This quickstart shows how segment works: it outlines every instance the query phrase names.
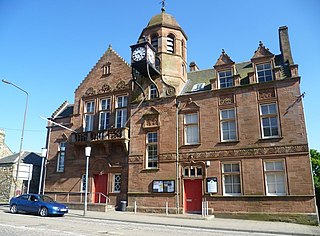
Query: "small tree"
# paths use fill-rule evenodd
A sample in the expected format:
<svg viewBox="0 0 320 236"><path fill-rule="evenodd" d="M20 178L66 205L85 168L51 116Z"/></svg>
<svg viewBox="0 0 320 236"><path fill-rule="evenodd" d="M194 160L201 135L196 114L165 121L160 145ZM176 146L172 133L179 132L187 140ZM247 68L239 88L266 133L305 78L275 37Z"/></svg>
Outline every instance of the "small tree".
<svg viewBox="0 0 320 236"><path fill-rule="evenodd" d="M315 190L316 195L317 203L318 208L320 208L320 152L314 149L310 149L311 160L312 166L312 171L314 180Z"/></svg>

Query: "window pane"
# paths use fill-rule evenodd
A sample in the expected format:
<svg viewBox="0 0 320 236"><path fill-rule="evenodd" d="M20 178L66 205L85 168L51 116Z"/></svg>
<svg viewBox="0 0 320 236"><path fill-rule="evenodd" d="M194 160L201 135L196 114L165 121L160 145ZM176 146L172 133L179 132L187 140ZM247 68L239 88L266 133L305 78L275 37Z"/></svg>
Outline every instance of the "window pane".
<svg viewBox="0 0 320 236"><path fill-rule="evenodd" d="M195 112L195 114L186 114L185 117L185 124L199 123L198 122L198 116Z"/></svg>
<svg viewBox="0 0 320 236"><path fill-rule="evenodd" d="M224 172L231 172L231 164L224 164L223 167L224 165L224 170L223 168Z"/></svg>

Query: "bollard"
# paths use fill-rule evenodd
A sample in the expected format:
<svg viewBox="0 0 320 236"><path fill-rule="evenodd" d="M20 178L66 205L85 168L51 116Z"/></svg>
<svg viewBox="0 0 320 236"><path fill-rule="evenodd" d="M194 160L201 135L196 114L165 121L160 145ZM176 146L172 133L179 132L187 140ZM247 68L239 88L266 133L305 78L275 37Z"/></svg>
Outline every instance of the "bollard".
<svg viewBox="0 0 320 236"><path fill-rule="evenodd" d="M134 214L136 214L137 208L137 204L135 200L134 205Z"/></svg>
<svg viewBox="0 0 320 236"><path fill-rule="evenodd" d="M168 215L168 202L166 202L166 215Z"/></svg>

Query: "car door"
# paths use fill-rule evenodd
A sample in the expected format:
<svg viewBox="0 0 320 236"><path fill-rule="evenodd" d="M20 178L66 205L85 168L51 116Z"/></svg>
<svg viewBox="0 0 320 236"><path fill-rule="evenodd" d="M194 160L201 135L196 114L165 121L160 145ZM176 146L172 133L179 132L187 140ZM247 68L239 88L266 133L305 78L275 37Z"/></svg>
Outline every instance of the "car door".
<svg viewBox="0 0 320 236"><path fill-rule="evenodd" d="M30 195L28 203L28 212L35 213L37 213L39 208L39 198L35 195Z"/></svg>
<svg viewBox="0 0 320 236"><path fill-rule="evenodd" d="M29 196L25 194L26 195L22 195L18 197L17 198L15 202L16 206L17 204L18 211L27 211L27 208Z"/></svg>

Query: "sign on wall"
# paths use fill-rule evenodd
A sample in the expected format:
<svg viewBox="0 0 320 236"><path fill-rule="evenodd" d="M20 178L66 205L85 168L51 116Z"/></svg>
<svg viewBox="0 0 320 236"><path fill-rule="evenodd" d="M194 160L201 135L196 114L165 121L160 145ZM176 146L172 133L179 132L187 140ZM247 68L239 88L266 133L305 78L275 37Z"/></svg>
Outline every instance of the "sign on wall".
<svg viewBox="0 0 320 236"><path fill-rule="evenodd" d="M218 192L217 183L217 177L208 177L210 178L206 178L206 187L207 193L216 193Z"/></svg>
<svg viewBox="0 0 320 236"><path fill-rule="evenodd" d="M174 193L175 191L175 181L173 180L154 180L152 186L152 192L163 193Z"/></svg>

